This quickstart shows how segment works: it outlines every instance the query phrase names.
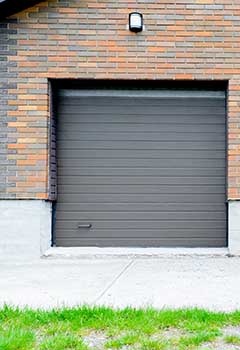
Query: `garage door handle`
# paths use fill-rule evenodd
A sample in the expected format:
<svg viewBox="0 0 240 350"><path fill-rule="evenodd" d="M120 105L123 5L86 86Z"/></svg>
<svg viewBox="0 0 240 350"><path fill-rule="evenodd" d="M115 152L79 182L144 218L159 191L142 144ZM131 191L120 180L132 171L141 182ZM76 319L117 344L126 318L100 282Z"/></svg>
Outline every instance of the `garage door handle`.
<svg viewBox="0 0 240 350"><path fill-rule="evenodd" d="M78 228L83 229L81 228L90 229L92 226L92 224L80 224L79 223Z"/></svg>

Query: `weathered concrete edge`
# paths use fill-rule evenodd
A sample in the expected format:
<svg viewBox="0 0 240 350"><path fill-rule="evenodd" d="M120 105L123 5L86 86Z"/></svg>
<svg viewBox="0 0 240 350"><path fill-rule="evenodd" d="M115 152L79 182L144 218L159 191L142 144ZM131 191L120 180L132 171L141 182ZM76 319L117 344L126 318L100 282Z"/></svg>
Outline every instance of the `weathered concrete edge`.
<svg viewBox="0 0 240 350"><path fill-rule="evenodd" d="M229 248L109 248L87 247L52 247L47 250L43 256L43 258L79 259L86 258L86 259L97 258L161 258L183 256L214 257L218 257L229 256Z"/></svg>

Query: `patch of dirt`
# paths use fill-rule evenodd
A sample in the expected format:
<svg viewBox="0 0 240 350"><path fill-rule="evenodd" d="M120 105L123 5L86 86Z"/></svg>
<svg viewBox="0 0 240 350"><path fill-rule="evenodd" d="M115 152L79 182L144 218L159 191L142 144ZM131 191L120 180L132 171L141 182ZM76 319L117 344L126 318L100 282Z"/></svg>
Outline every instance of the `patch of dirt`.
<svg viewBox="0 0 240 350"><path fill-rule="evenodd" d="M240 350L240 345L229 344L224 341L225 336L240 336L240 327L234 326L228 326L221 330L223 334L222 336L218 337L215 341L203 343L198 349L211 350ZM110 339L105 333L101 332L92 332L83 336L84 342L88 345L90 349L99 350L103 350L105 343ZM189 333L175 328L169 328L169 329L161 331L148 337L154 340L158 340L164 339L166 340L177 339L182 336L185 336ZM126 350L133 349L133 346L124 346L121 350ZM123 335L125 334L120 334Z"/></svg>
<svg viewBox="0 0 240 350"><path fill-rule="evenodd" d="M226 336L239 336L240 338L240 326L230 326L223 328L222 331L225 337Z"/></svg>
<svg viewBox="0 0 240 350"><path fill-rule="evenodd" d="M182 337L180 336L185 336L187 333L182 330L181 330L174 328L170 328L165 330L164 330L158 335L159 337L159 335L168 340L168 339L177 338Z"/></svg>
<svg viewBox="0 0 240 350"><path fill-rule="evenodd" d="M96 332L91 332L91 333L83 337L84 342L91 348L93 349L100 350L104 349L104 345L107 340L107 338L105 334L104 333Z"/></svg>
<svg viewBox="0 0 240 350"><path fill-rule="evenodd" d="M203 349L205 350L209 349L214 350L240 350L240 346L238 346L231 344L226 344L223 339L219 339L210 343L206 343L202 344L199 348L199 350Z"/></svg>
<svg viewBox="0 0 240 350"><path fill-rule="evenodd" d="M240 350L240 345L236 345L227 343L223 339L227 336L239 336L240 338L240 327L238 326L229 326L221 329L223 336L217 338L215 341L207 343L202 344L202 345L199 349L199 350L203 349L220 350Z"/></svg>

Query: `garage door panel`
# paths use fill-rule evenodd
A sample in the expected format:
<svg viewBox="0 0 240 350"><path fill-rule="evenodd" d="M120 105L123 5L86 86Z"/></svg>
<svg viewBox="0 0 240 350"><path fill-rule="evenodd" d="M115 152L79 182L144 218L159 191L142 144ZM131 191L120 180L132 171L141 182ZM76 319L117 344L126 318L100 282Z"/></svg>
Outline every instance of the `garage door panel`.
<svg viewBox="0 0 240 350"><path fill-rule="evenodd" d="M201 168L197 167L193 168L171 167L173 168L151 167L146 168L140 167L136 167L132 168L126 167L84 167L79 164L76 166L72 166L70 172L68 167L59 167L59 171L60 173L58 177L59 181L66 176L86 176L90 177L95 176L105 176L109 178L111 176L113 177L122 175L123 176L136 176L134 177L143 176L152 176L166 177L170 178L175 177L177 173L179 177L185 177L183 178L192 177L198 177L211 179L213 177L221 178L225 180L224 171L225 167L215 167Z"/></svg>
<svg viewBox="0 0 240 350"><path fill-rule="evenodd" d="M70 123L83 124L87 123L96 124L101 124L110 123L114 124L131 123L146 123L146 116L139 113L132 114L127 116L125 113L118 113L118 119L113 118L112 114L107 115L99 111L98 115L94 114L84 114L80 120L79 115L79 108L69 113L66 107L64 111L65 118L63 122L63 125ZM201 113L192 115L186 115L184 114L180 117L178 113L174 114L168 114L164 119L164 115L162 115L160 120L159 115L148 115L147 121L150 123L154 123L162 125L167 123L171 125L180 123L185 125L218 124L222 125L225 122L219 117L219 113L213 113L205 115L202 111ZM62 129L62 126L59 127ZM161 108L161 106L158 107Z"/></svg>
<svg viewBox="0 0 240 350"><path fill-rule="evenodd" d="M201 211L197 212L192 211L184 212L180 211L181 207L177 212L151 211L138 211L138 212L131 210L123 212L124 211L113 211L109 210L108 212L99 210L98 212L89 212L85 211L81 215L83 216L83 220L117 220L192 220L190 219L199 220L214 220L218 219L220 220L224 220L224 211L218 211L220 212L212 211ZM80 220L79 211L75 211L69 212L58 210L59 220L74 220Z"/></svg>
<svg viewBox="0 0 240 350"><path fill-rule="evenodd" d="M139 89L136 93L136 91L125 90L127 93L122 90L114 96L115 92L113 90L105 91L105 93L99 93L100 90L93 90L91 93L89 90L85 93L83 89L74 92L74 90L63 91L59 93L60 97L65 97L60 99L59 106L71 106L76 109L80 106L92 106L92 97L94 93L94 106L119 106L126 105L135 107L135 108L144 106L145 107L160 106L163 108L168 108L171 102L171 106L180 107L186 107L186 98L189 98L187 105L187 107L198 107L202 108L203 104L206 107L211 106L225 108L225 101L224 99L225 95L224 91L209 93L206 97L206 91L202 93L199 91L192 92L187 93L186 89L181 95L180 91L176 92L174 97L173 92L161 91L154 92L154 90L150 91L145 90L142 94ZM169 95L168 97L164 97L164 93Z"/></svg>
<svg viewBox="0 0 240 350"><path fill-rule="evenodd" d="M226 246L225 164L225 96L223 91L180 91L136 90L132 91L124 90L60 90L58 112L57 154L58 158L58 200L56 212L55 234L57 245L144 246ZM78 229L78 223L91 223L91 229Z"/></svg>
<svg viewBox="0 0 240 350"><path fill-rule="evenodd" d="M170 115L177 115L180 117L183 115L192 115L194 112L198 114L202 113L202 107L198 106L194 107L185 105L180 110L178 105L172 105L170 110L168 104L165 108L159 104L158 106L145 106L149 107L147 111L147 115L154 115L158 114L159 116ZM144 115L144 111L141 106L136 105L138 104L133 105L133 106L123 102L123 105L119 104L120 105L114 105L114 112L116 115L121 114L123 110L123 106L128 109L128 115L134 114L135 115L137 114ZM95 106L95 100L93 105L92 101L90 105L81 105L81 113L90 114L99 113L100 106ZM222 113L222 107L217 106L204 106L204 111L209 114L218 114ZM65 113L63 112L67 110L70 115L75 112L78 113L79 111L78 105L73 107L69 105L64 108L59 107L60 112ZM108 104L101 106L101 113L113 115L113 107L109 102Z"/></svg>
<svg viewBox="0 0 240 350"><path fill-rule="evenodd" d="M224 222L225 222L224 218L221 220L171 220L172 221L164 220L152 220L148 221L144 219L142 220L91 220L92 227L90 230L82 229L78 229L80 235L84 230L88 235L88 236L92 235L93 230L104 229L112 229L112 233L109 231L109 235L116 238L117 229L145 229L145 235L149 235L146 230L155 229L159 231L159 236L162 229L174 229L176 230L185 228L194 231L196 227L199 229L203 228L208 229L216 228L220 230L220 233L225 227ZM64 229L69 229L73 228L77 229L78 223L88 223L87 219L83 217L76 222L72 222L71 220L63 220L59 219L55 228L61 230ZM130 233L127 234L130 235Z"/></svg>
<svg viewBox="0 0 240 350"><path fill-rule="evenodd" d="M138 239L137 247L208 247L208 248L212 247L216 248L225 246L225 239L218 240L214 238L210 240L210 239L206 240L205 238L193 239L189 240L180 238L166 239L158 240L160 239L151 239L143 239L142 240ZM67 247L78 246L82 245L83 246L94 246L99 247L106 246L106 239L97 239L95 238L91 239L88 238L84 239L78 239L80 240L72 239L58 239L58 245ZM117 247L123 247L136 246L136 239L126 238L128 239L120 239L112 241L112 239L108 245L108 246Z"/></svg>
<svg viewBox="0 0 240 350"><path fill-rule="evenodd" d="M176 229L152 229L148 230L148 239L154 238L160 240L165 238L172 239L176 238L180 239L186 239L186 233L192 232L192 238L197 239L201 238L208 240L209 238L209 230L204 228L196 230L188 229L183 229L179 228L176 233ZM146 234L145 229L133 229L129 230L123 229L115 229L116 235L116 239L128 239L126 238L134 239L138 238L143 239L145 234ZM85 230L81 230L81 232L77 229L66 229L58 235L59 239L63 239L67 237L73 239L89 239L89 233ZM112 229L96 229L92 228L91 239L108 239L112 237ZM219 229L214 229L213 227L211 239L219 240Z"/></svg>
<svg viewBox="0 0 240 350"><path fill-rule="evenodd" d="M80 97L78 89L77 96L73 96L74 92L68 93L66 90L58 95L64 98L59 101L59 106L72 106L72 108L89 106L94 108L99 107L113 107L125 105L134 107L134 109L141 108L142 106L147 107L161 106L163 108L168 108L170 102L172 107L194 108L203 107L201 106L210 107L215 106L219 108L224 106L224 91L221 92L221 96L216 96L217 91L214 96L200 96L200 91L196 91L194 97L192 92L183 91L184 96L180 96L180 91L174 95L172 90L168 96L169 97L164 97L164 92L159 90L155 93L154 91L146 90L142 93L139 89L137 93L129 90L124 90L128 92L124 94L123 90L117 94L115 94L114 90L105 91L105 93L100 95L97 89L85 94L82 88ZM92 98L94 94L94 106L92 103ZM186 98L190 99L186 105ZM69 93L69 96L65 95Z"/></svg>
<svg viewBox="0 0 240 350"><path fill-rule="evenodd" d="M137 159L135 158L120 158L116 159L112 158L100 158L102 159L94 158L85 159L87 158L81 158L80 164L84 167L102 167L103 165L107 167L143 167L141 166L150 167L154 167L157 163L160 168L170 167L174 168L178 168L184 165L187 168L201 168L202 166L212 168L213 166L224 169L225 165L225 159L185 159L183 157L179 159L162 159L158 158L159 162L154 158L150 159L142 158ZM76 165L77 159L75 158L58 158L58 164L60 167L63 166L71 167L72 164Z"/></svg>
<svg viewBox="0 0 240 350"><path fill-rule="evenodd" d="M154 203L168 202L173 203L202 203L204 206L206 202L215 203L225 203L225 194L211 194L207 193L189 194L154 194L156 193L148 194L96 194L66 193L58 193L58 202L73 203L88 203L92 202L99 203L127 203L131 202Z"/></svg>
<svg viewBox="0 0 240 350"><path fill-rule="evenodd" d="M221 215L225 215L225 210L226 204L212 203L205 203L203 212L203 205L200 203L181 203L181 205L174 203L133 203L114 203L114 212L125 211L136 211L146 212L157 211L167 213L178 212L178 211L190 213L195 212L201 212L205 213L214 212L221 213ZM109 211L113 212L113 205L110 203L78 203L78 211L85 215L85 211L86 212L92 211L94 216L94 212L109 212ZM58 202L57 207L59 213L63 213L74 212L76 211L76 203Z"/></svg>
<svg viewBox="0 0 240 350"><path fill-rule="evenodd" d="M146 194L190 194L194 193L196 194L206 192L210 195L215 193L222 194L226 194L222 185L187 185L189 186L183 185L148 185L127 185L129 184L123 185L95 185L77 185L78 193L83 194L131 194L139 194L137 193ZM71 184L63 184L59 190L59 194L64 193L76 193L76 186Z"/></svg>
<svg viewBox="0 0 240 350"><path fill-rule="evenodd" d="M149 185L149 177L152 184L163 185L175 185L179 183L183 185L224 185L225 181L224 177L218 177L214 176L210 177L205 176L205 177L176 176L171 176L167 177L161 176L141 176L137 175L129 176L108 176L110 175L102 176L84 176L78 175L66 174L66 175L59 177L58 185L62 185L66 184L77 185L95 185L93 184L104 185Z"/></svg>
<svg viewBox="0 0 240 350"><path fill-rule="evenodd" d="M88 158L86 159L95 158L99 159L104 158L122 158L126 159L130 158L139 159L147 158L166 159L176 159L176 150L155 150L153 149L149 150L141 149L137 150L127 149L118 149L114 148L110 149L102 149L86 150L77 147L74 149L65 149L59 150L59 158L73 158L77 159ZM225 160L222 150L187 150L187 149L183 151L182 159L219 159Z"/></svg>
<svg viewBox="0 0 240 350"><path fill-rule="evenodd" d="M137 150L141 149L148 150L176 150L176 145L178 150L189 151L189 141L185 142L178 142L177 146L175 142L159 142L160 134L154 135L155 141L148 141L153 138L153 134L141 134L137 140L129 141L123 139L119 140L114 139L112 134L112 140L97 140L93 138L98 136L96 134L92 135L92 140L81 141L79 139L83 133L74 132L74 138L72 134L68 135L65 133L60 136L70 143L63 148L60 144L58 149L60 153L65 150L80 150L89 149L87 150L96 149L108 149L112 150L114 145L114 149L127 149ZM208 150L212 151L213 145L211 141L206 142L202 141L191 142L191 150ZM217 150L223 151L225 148L222 142L219 141L214 143L216 152ZM145 140L141 140L141 136L145 135ZM129 135L125 134L123 135L129 139ZM120 138L120 134L118 137ZM107 135L104 136L107 137Z"/></svg>
<svg viewBox="0 0 240 350"><path fill-rule="evenodd" d="M132 140L140 141L142 137L144 141L158 141L160 146L165 142L169 143L174 142L172 146L176 146L176 142L181 142L180 145L189 142L195 144L195 142L208 142L208 144L218 142L222 143L225 138L225 132L219 133L188 133L187 142L185 133L171 133L175 136L170 139L168 133L158 132L155 131L146 133L146 131L141 132L137 132L135 128L130 132L126 132L112 131L108 132L104 131L99 131L93 132L92 128L88 133L84 132L80 126L79 129L77 124L74 128L73 134L70 138L67 133L72 131L66 127L66 131L62 132L62 137L70 142L80 140L80 136L82 141L107 141L129 141L130 135ZM61 131L59 129L59 138L61 135ZM76 138L74 138L74 132L78 134L75 134ZM66 139L65 137L65 133L66 132Z"/></svg>
<svg viewBox="0 0 240 350"><path fill-rule="evenodd" d="M221 124L211 125L213 124L209 124L207 129L205 125L197 124L188 125L186 124L179 124L169 125L153 123L130 123L118 123L120 124L108 123L74 123L74 128L75 131L88 132L125 132L129 133L134 132L154 132L167 133L168 137L168 140L174 140L173 134L177 133L184 134L189 132L193 134L197 133L209 133L218 134L224 136L223 127ZM60 130L60 132L65 125L65 131L71 130L73 127L72 123L65 123ZM147 118L148 114L144 117Z"/></svg>

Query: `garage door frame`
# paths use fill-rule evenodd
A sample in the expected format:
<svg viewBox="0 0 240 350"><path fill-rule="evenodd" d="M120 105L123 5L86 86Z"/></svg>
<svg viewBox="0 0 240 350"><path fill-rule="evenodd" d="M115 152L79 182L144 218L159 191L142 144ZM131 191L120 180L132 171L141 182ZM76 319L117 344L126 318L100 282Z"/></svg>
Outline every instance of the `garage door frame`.
<svg viewBox="0 0 240 350"><path fill-rule="evenodd" d="M73 81L65 80L59 80L55 79L50 81L51 105L51 113L49 133L50 146L49 167L49 188L51 188L49 200L53 201L53 214L52 237L52 241L53 247L56 243L54 232L55 218L57 195L57 187L56 164L57 159L56 150L56 134L57 112L57 90L60 88L79 88L83 87L102 88L106 86L123 87L127 85L140 87L146 89L153 87L172 89L186 89L205 90L207 89L222 90L226 93L225 103L226 101L225 112L226 136L228 132L227 107L227 95L228 85L226 81L182 81L131 81L115 80L117 81L109 80L96 80L92 79L88 80L77 80ZM227 192L228 180L227 175L228 153L228 138L225 137L226 148L225 157L226 170L225 183L225 192L226 204L227 202ZM228 205L226 205L226 241L228 246Z"/></svg>

